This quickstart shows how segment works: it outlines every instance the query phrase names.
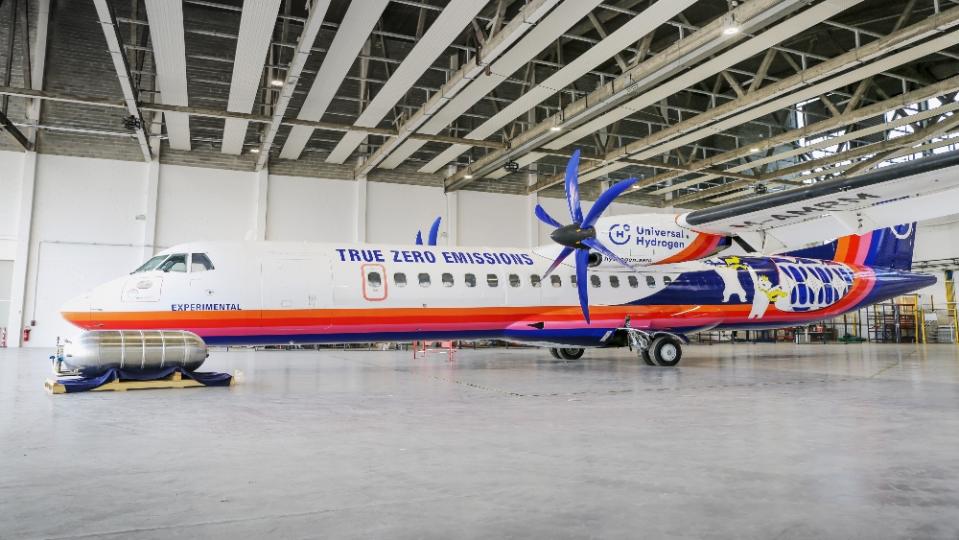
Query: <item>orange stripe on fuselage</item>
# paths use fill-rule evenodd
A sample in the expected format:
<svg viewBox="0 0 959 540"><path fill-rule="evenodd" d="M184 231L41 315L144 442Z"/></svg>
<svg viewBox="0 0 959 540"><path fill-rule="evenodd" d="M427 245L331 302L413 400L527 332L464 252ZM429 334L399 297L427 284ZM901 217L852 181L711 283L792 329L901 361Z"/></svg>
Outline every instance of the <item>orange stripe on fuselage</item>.
<svg viewBox="0 0 959 540"><path fill-rule="evenodd" d="M706 233L697 233L697 236L691 244L681 251L674 255L656 263L658 265L680 262L697 259L703 256L703 254L714 248L719 239L719 236Z"/></svg>

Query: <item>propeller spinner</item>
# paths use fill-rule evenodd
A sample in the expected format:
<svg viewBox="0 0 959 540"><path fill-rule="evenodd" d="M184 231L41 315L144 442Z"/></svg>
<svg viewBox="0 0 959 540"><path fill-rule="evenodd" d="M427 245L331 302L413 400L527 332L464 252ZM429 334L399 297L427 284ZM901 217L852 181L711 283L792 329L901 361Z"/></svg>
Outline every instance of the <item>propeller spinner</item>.
<svg viewBox="0 0 959 540"><path fill-rule="evenodd" d="M578 173L580 157L580 150L576 149L567 165L565 176L565 190L572 223L564 226L552 217L538 204L535 209L535 215L543 222L555 228L550 237L564 248L557 257L544 275L544 278L552 273L567 257L575 252L576 281L581 308L586 322L590 323L587 276L590 250L598 252L632 270L634 268L605 246L596 238L595 223L614 200L636 182L635 178L620 181L602 193L584 217L580 204L578 184Z"/></svg>

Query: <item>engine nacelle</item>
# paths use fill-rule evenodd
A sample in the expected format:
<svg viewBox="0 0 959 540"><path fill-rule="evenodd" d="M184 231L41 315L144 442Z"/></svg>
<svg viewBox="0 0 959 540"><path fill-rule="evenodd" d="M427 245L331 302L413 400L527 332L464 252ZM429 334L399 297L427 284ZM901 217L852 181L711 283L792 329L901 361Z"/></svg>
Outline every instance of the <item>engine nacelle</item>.
<svg viewBox="0 0 959 540"><path fill-rule="evenodd" d="M697 260L709 257L731 246L731 239L726 236L697 232L679 225L676 221L677 216L672 214L632 214L602 218L595 225L596 237L604 244L625 260L639 266L675 263L679 262ZM602 265L616 264L607 260Z"/></svg>
<svg viewBox="0 0 959 540"><path fill-rule="evenodd" d="M94 375L101 374L112 368L133 371L156 370L175 366L191 372L200 367L208 356L207 346L199 336L189 331L129 330L84 331L79 337L64 346L63 361L66 366L85 375Z"/></svg>

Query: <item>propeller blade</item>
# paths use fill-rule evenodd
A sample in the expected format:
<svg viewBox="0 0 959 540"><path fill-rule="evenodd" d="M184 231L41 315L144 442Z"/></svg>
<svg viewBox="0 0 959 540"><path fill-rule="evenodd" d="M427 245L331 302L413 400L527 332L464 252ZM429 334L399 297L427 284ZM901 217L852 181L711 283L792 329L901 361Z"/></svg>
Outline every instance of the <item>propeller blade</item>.
<svg viewBox="0 0 959 540"><path fill-rule="evenodd" d="M544 223L552 226L556 228L563 227L558 221L551 217L541 205L537 204L534 211L537 218Z"/></svg>
<svg viewBox="0 0 959 540"><path fill-rule="evenodd" d="M589 238L582 240L583 244L588 246L592 249L615 261L629 269L635 271L634 267L610 250L595 238Z"/></svg>
<svg viewBox="0 0 959 540"><path fill-rule="evenodd" d="M436 246L437 244L439 229L441 221L441 216L435 219L430 228L428 237L428 241L427 245L432 246Z"/></svg>
<svg viewBox="0 0 959 540"><path fill-rule="evenodd" d="M588 293L587 272L589 257L589 251L585 249L578 249L576 252L576 265L577 285L579 298L582 311L587 324L590 324L589 308L588 301Z"/></svg>
<svg viewBox="0 0 959 540"><path fill-rule="evenodd" d="M583 219L578 186L578 171L580 159L580 150L576 149L568 162L565 175L565 186L566 196L572 221L578 225L582 223Z"/></svg>
<svg viewBox="0 0 959 540"><path fill-rule="evenodd" d="M422 233L421 231L417 231L415 242L416 245L423 245Z"/></svg>
<svg viewBox="0 0 959 540"><path fill-rule="evenodd" d="M609 188L599 196L587 214L581 225L582 228L592 227L602 214L614 200L626 190L637 182L637 178L632 178L618 182Z"/></svg>
<svg viewBox="0 0 959 540"><path fill-rule="evenodd" d="M542 278L545 280L575 249L570 247L565 247L560 253L545 273Z"/></svg>

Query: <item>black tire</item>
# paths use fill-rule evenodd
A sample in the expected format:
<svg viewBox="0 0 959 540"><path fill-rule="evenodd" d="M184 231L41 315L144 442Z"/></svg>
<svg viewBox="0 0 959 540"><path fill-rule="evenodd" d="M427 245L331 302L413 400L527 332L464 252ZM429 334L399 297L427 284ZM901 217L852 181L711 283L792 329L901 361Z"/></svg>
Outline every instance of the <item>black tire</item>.
<svg viewBox="0 0 959 540"><path fill-rule="evenodd" d="M552 357L556 359L562 359L559 353L557 348L549 348L549 351Z"/></svg>
<svg viewBox="0 0 959 540"><path fill-rule="evenodd" d="M677 365L681 359L682 355L682 350L681 343L676 338L666 335L662 335L653 340L649 350L649 356L655 365L663 367L671 367Z"/></svg>
<svg viewBox="0 0 959 540"><path fill-rule="evenodd" d="M561 359L566 360L578 360L584 355L585 349L581 348L558 348L557 351Z"/></svg>
<svg viewBox="0 0 959 540"><path fill-rule="evenodd" d="M649 350L642 350L641 352L640 350L640 355L645 364L649 366L656 366L656 365L651 358L649 352Z"/></svg>

